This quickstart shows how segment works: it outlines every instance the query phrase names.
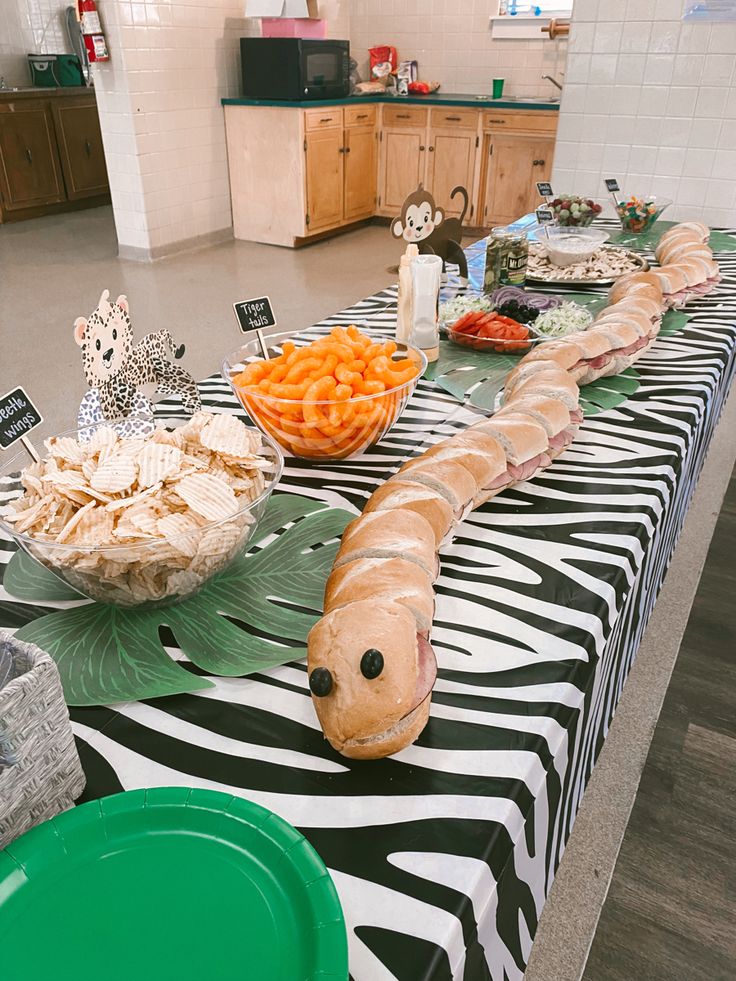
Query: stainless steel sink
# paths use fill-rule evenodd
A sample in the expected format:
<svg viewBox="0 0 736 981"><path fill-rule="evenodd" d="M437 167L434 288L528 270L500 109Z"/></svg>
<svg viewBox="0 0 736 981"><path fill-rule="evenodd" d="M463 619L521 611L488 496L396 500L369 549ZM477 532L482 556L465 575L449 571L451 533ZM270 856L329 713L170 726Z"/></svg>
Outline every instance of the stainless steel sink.
<svg viewBox="0 0 736 981"><path fill-rule="evenodd" d="M495 99L487 95L476 95L475 100L480 102L493 103L508 102L526 104L530 103L535 104L560 104L560 97L535 97L513 96L503 96L499 99Z"/></svg>

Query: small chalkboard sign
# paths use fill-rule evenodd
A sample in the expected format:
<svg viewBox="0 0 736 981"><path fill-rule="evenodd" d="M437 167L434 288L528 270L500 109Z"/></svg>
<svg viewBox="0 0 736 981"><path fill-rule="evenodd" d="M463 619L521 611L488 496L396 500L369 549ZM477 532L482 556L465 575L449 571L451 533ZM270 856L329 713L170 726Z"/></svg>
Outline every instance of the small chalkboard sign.
<svg viewBox="0 0 736 981"><path fill-rule="evenodd" d="M38 460L38 456L27 439L28 434L35 428L43 422L43 418L22 387L18 387L0 398L0 448L6 449L20 439L34 458Z"/></svg>
<svg viewBox="0 0 736 981"><path fill-rule="evenodd" d="M537 220L540 225L551 224L555 219L554 212L549 208L541 207L536 209L536 214Z"/></svg>
<svg viewBox="0 0 736 981"><path fill-rule="evenodd" d="M261 330L267 327L275 326L277 322L268 297L261 297L240 301L232 304L242 333L248 333L254 330Z"/></svg>
<svg viewBox="0 0 736 981"><path fill-rule="evenodd" d="M549 198L553 196L553 192L551 183L547 182L537 182L536 184L537 190L540 196L544 198Z"/></svg>
<svg viewBox="0 0 736 981"><path fill-rule="evenodd" d="M607 190L611 193L615 193L620 191L620 187L618 181L615 179L605 179L605 183Z"/></svg>

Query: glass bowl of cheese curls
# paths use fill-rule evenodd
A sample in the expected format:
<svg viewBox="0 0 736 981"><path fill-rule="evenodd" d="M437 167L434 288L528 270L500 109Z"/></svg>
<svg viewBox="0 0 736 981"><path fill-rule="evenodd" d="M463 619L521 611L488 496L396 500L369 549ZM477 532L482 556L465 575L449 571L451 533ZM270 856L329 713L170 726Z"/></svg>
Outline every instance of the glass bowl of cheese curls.
<svg viewBox="0 0 736 981"><path fill-rule="evenodd" d="M283 471L283 456L273 441L232 414L199 412L187 420L170 421L144 436L120 436L111 425L94 425L45 440L46 454L37 462L30 462L25 450L4 462L0 471L0 531L67 584L91 600L124 608L154 608L173 605L192 595L243 554L265 510L268 500Z"/></svg>
<svg viewBox="0 0 736 981"><path fill-rule="evenodd" d="M358 456L385 436L401 415L427 365L427 359L421 351L410 346L398 348L395 341L366 334L352 325L348 327L335 327L325 336L274 334L267 336L269 358L265 359L258 339L254 338L223 362L222 373L256 425L293 456L307 460L344 459Z"/></svg>

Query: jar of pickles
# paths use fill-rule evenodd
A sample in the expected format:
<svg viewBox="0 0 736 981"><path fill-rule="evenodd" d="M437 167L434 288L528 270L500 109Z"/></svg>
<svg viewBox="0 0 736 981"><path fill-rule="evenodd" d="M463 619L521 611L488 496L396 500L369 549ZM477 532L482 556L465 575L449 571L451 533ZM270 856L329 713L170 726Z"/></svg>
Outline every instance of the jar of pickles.
<svg viewBox="0 0 736 981"><path fill-rule="evenodd" d="M484 276L483 291L488 294L492 293L495 289L507 282L507 264L509 252L509 229L505 226L500 226L492 229L488 239Z"/></svg>
<svg viewBox="0 0 736 981"><path fill-rule="evenodd" d="M506 260L502 268L502 274L501 285L513 285L519 287L524 287L528 263L529 247L526 232L522 230L513 230L509 228L507 232L506 243Z"/></svg>

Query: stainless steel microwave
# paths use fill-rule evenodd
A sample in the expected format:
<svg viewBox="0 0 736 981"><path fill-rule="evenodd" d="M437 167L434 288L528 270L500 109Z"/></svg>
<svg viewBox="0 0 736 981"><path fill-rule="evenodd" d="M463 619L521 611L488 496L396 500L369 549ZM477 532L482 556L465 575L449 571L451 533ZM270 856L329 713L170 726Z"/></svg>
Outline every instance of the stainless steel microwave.
<svg viewBox="0 0 736 981"><path fill-rule="evenodd" d="M240 38L243 87L243 96L247 98L294 101L340 98L348 97L350 89L349 72L349 40L320 40L293 38L268 38L246 37Z"/></svg>

